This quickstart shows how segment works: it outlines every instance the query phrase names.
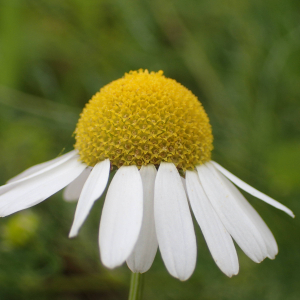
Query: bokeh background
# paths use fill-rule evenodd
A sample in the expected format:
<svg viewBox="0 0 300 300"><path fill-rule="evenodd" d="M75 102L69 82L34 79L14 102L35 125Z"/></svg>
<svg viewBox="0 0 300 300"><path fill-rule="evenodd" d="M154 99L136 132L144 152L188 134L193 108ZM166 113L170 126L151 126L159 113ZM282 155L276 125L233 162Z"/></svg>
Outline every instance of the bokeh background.
<svg viewBox="0 0 300 300"><path fill-rule="evenodd" d="M168 274L158 253L153 266L146 275L144 299L170 299L235 300L240 299L293 300L300 299L300 240L299 236L300 188L300 4L299 0L228 0L144 0L72 0L1 0L0 5L0 184L32 165L54 158L60 153L72 149L74 142L72 135L80 112L86 103L102 86L132 70L146 68L152 71L164 70L166 76L173 78L185 85L199 97L211 120L215 140L213 158L242 179L290 207L296 213L296 220L251 196L246 196L270 226L279 244L279 253L275 261L268 260L256 265L239 250L240 274L230 279L219 271L212 259L197 224L198 259L195 274L186 282L182 283ZM126 266L110 271L100 264L97 241L98 229L103 197L97 202L77 238L72 240L67 238L77 203L64 203L61 192L37 206L0 220L0 300L27 299L75 299L127 299L130 272Z"/></svg>

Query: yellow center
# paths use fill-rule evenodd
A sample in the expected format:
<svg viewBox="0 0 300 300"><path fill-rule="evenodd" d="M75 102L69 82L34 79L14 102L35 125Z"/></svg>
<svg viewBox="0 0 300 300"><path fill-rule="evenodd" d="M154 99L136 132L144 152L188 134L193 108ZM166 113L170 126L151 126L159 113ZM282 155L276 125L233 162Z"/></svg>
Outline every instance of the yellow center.
<svg viewBox="0 0 300 300"><path fill-rule="evenodd" d="M208 117L196 96L190 91L174 80L164 77L162 70L156 73L141 70L133 71L121 78L105 86L91 99L82 112L75 131L76 139L75 147L79 152L81 160L91 167L108 157L112 165L119 167L133 165L141 166L151 164L158 165L162 162L173 162L180 170L193 169L196 164L201 164L210 161L213 137Z"/></svg>

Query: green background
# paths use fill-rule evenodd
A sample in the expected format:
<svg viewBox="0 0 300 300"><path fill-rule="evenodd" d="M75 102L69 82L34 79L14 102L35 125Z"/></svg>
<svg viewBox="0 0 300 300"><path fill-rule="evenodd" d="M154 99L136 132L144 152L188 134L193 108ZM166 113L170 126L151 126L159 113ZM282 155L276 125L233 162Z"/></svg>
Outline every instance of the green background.
<svg viewBox="0 0 300 300"><path fill-rule="evenodd" d="M300 240L299 236L300 194L300 102L300 2L296 0L228 0L144 0L70 1L52 0L1 0L0 5L0 184L30 166L56 157L63 150L71 150L74 142L72 135L80 112L91 96L106 84L131 70L146 68L152 71L164 70L166 76L176 79L198 96L210 118L215 139L214 144L213 159L253 186L277 199L295 212L296 220L247 194L247 198L263 217L273 232L279 245L279 253L275 261L268 260L256 265L239 250L240 274L230 279L219 271L212 259L199 229L195 223L198 247L197 267L191 278L183 283L169 276L158 253L152 268L146 274L144 299L231 299L300 300ZM0 299L75 299L127 299L130 272L126 266L107 271L100 263L97 240L99 221L103 199L96 203L78 238L71 240L67 238L77 203L64 203L61 192L37 206L0 220Z"/></svg>

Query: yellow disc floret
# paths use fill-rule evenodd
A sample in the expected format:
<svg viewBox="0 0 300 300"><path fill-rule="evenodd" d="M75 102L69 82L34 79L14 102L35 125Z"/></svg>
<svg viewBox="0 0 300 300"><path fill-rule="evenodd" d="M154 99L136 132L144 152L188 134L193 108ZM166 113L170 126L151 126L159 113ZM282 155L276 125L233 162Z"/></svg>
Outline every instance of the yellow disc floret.
<svg viewBox="0 0 300 300"><path fill-rule="evenodd" d="M75 147L79 152L81 160L91 167L98 162L108 158L112 165L119 167L133 165L141 166L151 164L157 165L161 162L173 162L180 170L193 169L195 165L204 163L210 160L213 138L208 117L196 96L190 91L174 80L165 77L162 71L150 73L146 70L133 71L121 78L105 86L91 99L82 112L75 131L76 139Z"/></svg>

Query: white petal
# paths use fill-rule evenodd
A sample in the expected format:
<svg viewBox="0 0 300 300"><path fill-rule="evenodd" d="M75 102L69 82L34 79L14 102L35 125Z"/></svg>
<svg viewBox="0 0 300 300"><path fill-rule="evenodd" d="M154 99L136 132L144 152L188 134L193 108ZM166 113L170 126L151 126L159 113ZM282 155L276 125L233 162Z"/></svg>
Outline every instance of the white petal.
<svg viewBox="0 0 300 300"><path fill-rule="evenodd" d="M12 189L0 196L0 216L4 217L18 211L28 208L41 202L63 188L76 178L84 169L86 165L79 162L77 156L76 156L57 166L37 176L32 177L20 182Z"/></svg>
<svg viewBox="0 0 300 300"><path fill-rule="evenodd" d="M63 197L65 201L70 202L76 201L79 199L80 195L80 194L85 183L92 170L92 168L91 167L87 167L79 176L64 189L63 193Z"/></svg>
<svg viewBox="0 0 300 300"><path fill-rule="evenodd" d="M19 184L19 183L48 171L62 164L66 161L70 159L75 156L79 157L76 150L72 150L74 151L69 152L50 161L45 162L34 166L28 169L16 176L10 179L7 184L4 185L0 187L0 195L5 193L6 192Z"/></svg>
<svg viewBox="0 0 300 300"><path fill-rule="evenodd" d="M268 252L268 257L272 259L274 259L278 252L278 247L275 239L272 233L268 227L260 216L256 211L244 197L236 187L224 176L220 174L220 179L221 177L225 185L227 185L228 189L230 189L235 198L239 203L244 210L244 211L252 221L258 229L260 232L265 242Z"/></svg>
<svg viewBox="0 0 300 300"><path fill-rule="evenodd" d="M277 208L285 212L291 216L291 217L295 217L292 211L288 208L265 194L257 190L246 183L228 171L217 163L213 161L210 162L222 173L230 180L236 185L242 189L255 197L256 197Z"/></svg>
<svg viewBox="0 0 300 300"><path fill-rule="evenodd" d="M142 166L140 173L142 179L143 187L143 220L141 229L138 240L135 246L133 251L130 256L127 260L127 264L131 271L137 273L143 273L149 270L152 264L156 254L158 246L155 229L154 216L154 189L155 179L157 171L154 165L150 165L146 166Z"/></svg>
<svg viewBox="0 0 300 300"><path fill-rule="evenodd" d="M193 272L195 267L197 251L196 246L196 241L193 224L184 188L179 174L174 164L162 162L159 167L155 183L154 208L156 231L161 254L166 267L171 275L182 280L187 280Z"/></svg>
<svg viewBox="0 0 300 300"><path fill-rule="evenodd" d="M53 160L49 161L45 162L33 166L27 169L21 173L13 177L7 181L7 184L13 182L17 181L30 175L50 165L51 165ZM55 160L59 159L61 157L58 157L54 159Z"/></svg>
<svg viewBox="0 0 300 300"><path fill-rule="evenodd" d="M131 253L138 238L142 223L143 213L143 194L142 179L136 166L122 166L116 173L109 187L102 212L100 224L99 239L100 252L102 263L109 268L114 268L124 263Z"/></svg>
<svg viewBox="0 0 300 300"><path fill-rule="evenodd" d="M77 206L73 223L69 236L69 237L73 237L77 235L79 230L89 213L94 203L102 194L106 187L108 181L110 168L110 163L109 158L103 161L96 164L90 174L82 190Z"/></svg>
<svg viewBox="0 0 300 300"><path fill-rule="evenodd" d="M261 262L267 255L267 249L264 241L260 233L251 220L238 203L235 197L222 180L219 172L218 172L208 164L197 166L198 175L205 192L226 229L245 253L248 256L255 262Z"/></svg>
<svg viewBox="0 0 300 300"><path fill-rule="evenodd" d="M231 277L239 272L239 266L237 254L231 237L225 228L211 204L204 191L199 180L198 175L196 171L186 171L186 182L190 203L196 219L201 229L209 249L213 258L218 266L227 276Z"/></svg>

